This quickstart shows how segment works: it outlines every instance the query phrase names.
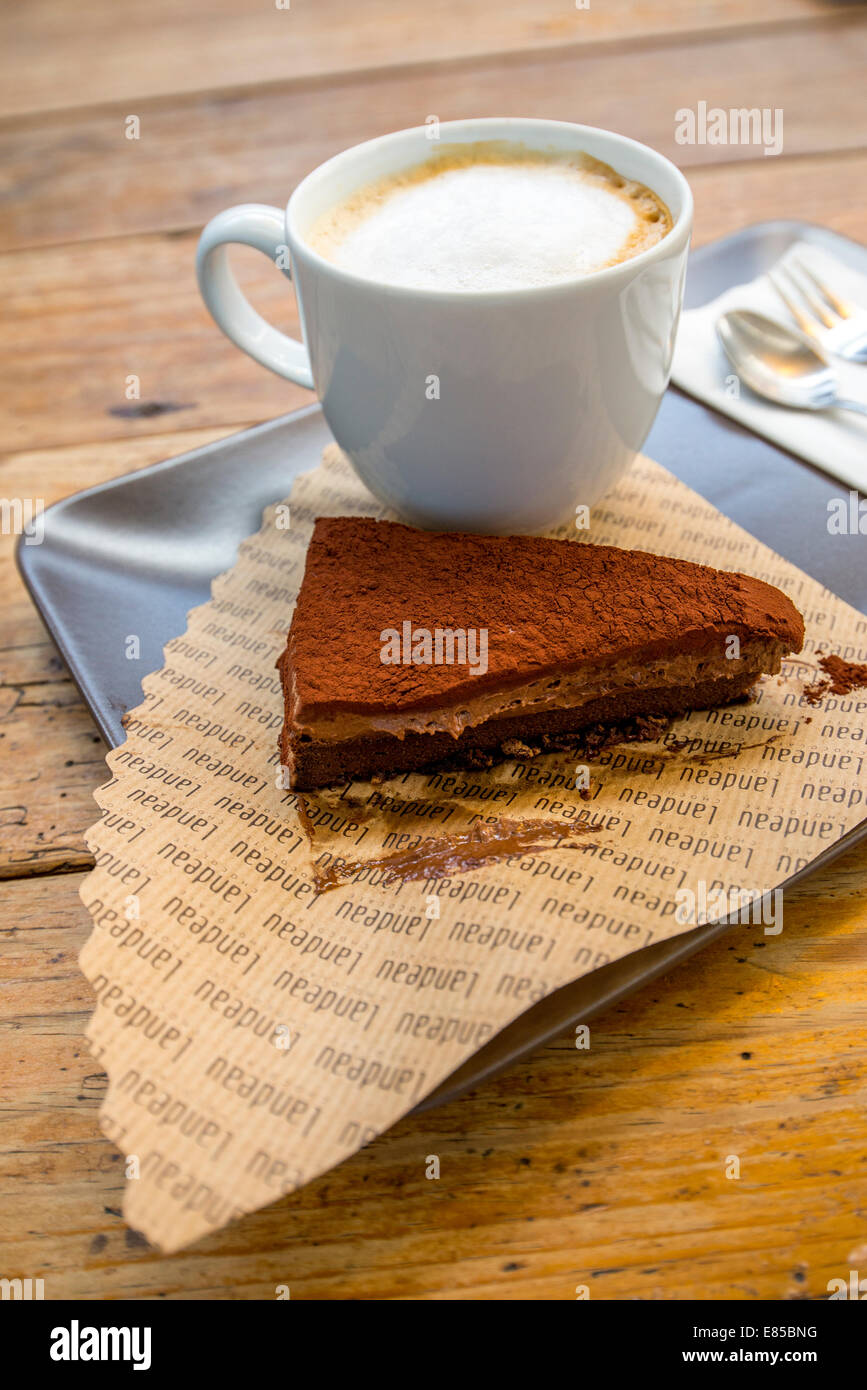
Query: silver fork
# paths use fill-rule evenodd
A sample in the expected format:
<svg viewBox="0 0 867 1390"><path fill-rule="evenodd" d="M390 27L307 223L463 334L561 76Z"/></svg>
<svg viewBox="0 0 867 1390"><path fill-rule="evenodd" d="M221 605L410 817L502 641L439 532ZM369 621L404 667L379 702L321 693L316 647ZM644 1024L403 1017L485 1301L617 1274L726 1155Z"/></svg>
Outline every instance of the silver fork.
<svg viewBox="0 0 867 1390"><path fill-rule="evenodd" d="M857 362L867 362L867 310L838 295L801 261L793 258L788 264L768 273L768 279L800 328L806 335L840 357ZM793 289L807 305L805 310L792 295ZM796 266L801 280L793 274L792 265ZM782 282L783 275L787 276L788 284Z"/></svg>

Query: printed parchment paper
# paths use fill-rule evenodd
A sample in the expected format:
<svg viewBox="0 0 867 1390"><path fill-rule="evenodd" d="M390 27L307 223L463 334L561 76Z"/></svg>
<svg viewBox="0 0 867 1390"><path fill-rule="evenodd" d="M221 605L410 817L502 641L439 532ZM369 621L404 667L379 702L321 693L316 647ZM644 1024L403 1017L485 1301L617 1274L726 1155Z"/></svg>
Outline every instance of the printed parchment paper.
<svg viewBox="0 0 867 1390"><path fill-rule="evenodd" d="M717 890L767 893L863 819L867 690L807 703L802 688L817 679L816 650L867 659L867 619L758 542L656 464L642 458L592 515L589 531L558 532L577 541L635 547L752 573L785 589L807 619L804 655L764 682L752 702L681 718L657 743L623 744L589 758L590 792L576 790L575 753L563 752L470 774L411 775L307 798L312 844L292 793L283 789L276 747L283 707L275 661L283 647L313 519L326 514L384 514L334 447L317 470L298 479L290 501L267 509L262 530L243 544L235 567L215 581L211 601L191 612L186 633L166 646L164 667L143 680L144 700L126 719L127 741L107 756L112 779L96 793L103 816L87 837L97 863L81 891L95 926L80 961L98 999L87 1037L110 1078L100 1123L129 1160L124 1219L165 1250L175 1250L319 1175L392 1124L531 1003L601 965L723 914L704 909ZM510 846L511 857L476 861L460 845ZM696 917L677 920L684 893L695 894ZM438 864L431 854L445 836L453 848ZM768 904L766 930L779 931L779 914ZM313 871L333 884L317 893Z"/></svg>

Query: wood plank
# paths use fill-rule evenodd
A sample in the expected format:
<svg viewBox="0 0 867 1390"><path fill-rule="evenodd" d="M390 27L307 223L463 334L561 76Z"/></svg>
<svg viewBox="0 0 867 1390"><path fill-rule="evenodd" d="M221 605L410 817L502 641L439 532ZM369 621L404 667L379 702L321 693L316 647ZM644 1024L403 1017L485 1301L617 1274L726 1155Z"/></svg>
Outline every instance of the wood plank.
<svg viewBox="0 0 867 1390"><path fill-rule="evenodd" d="M4 613L4 639L12 651L0 651L0 879L25 875L60 872L93 863L83 841L85 831L98 815L92 790L107 779L104 745L58 654L45 635L34 609L18 590L21 601ZM32 638L23 648L30 670L9 670L8 658L22 651L21 637ZM12 587L6 564L0 570L4 588ZM14 621L20 613L22 626Z"/></svg>
<svg viewBox="0 0 867 1390"><path fill-rule="evenodd" d="M449 62L483 54L546 49L565 43L595 45L601 42L643 40L698 30L710 33L759 25L766 27L824 16L828 8L819 0L765 0L760 10L749 0L643 0L612 0L582 9L554 0L504 4L499 0L426 0L426 4L409 6L402 0L369 0L348 12L341 0L307 0L251 6L243 0L210 0L207 5L180 6L176 0L126 0L121 23L114 0L94 0L71 7L62 0L28 0L27 6L7 7L0 30L0 46L10 56L0 99L0 114L120 101L127 105L160 95L200 91L220 86L282 82L423 62Z"/></svg>
<svg viewBox="0 0 867 1390"><path fill-rule="evenodd" d="M0 830L0 879L87 867L93 862L82 838L98 814L92 790L107 779L103 744L58 652L46 633L18 575L13 556L15 537L0 535ZM0 485L6 497L30 496L37 478L39 499L46 507L69 492L71 478L77 487L88 487L219 438L225 431L213 430L152 436L116 447L113 443L24 455L0 465Z"/></svg>
<svg viewBox="0 0 867 1390"><path fill-rule="evenodd" d="M786 156L864 146L863 74L867 67L867 8L858 7L809 26L730 34L714 41L687 35L675 45L602 46L479 59L464 63L350 76L334 84L298 84L156 101L141 110L141 139L130 141L123 136L129 102L76 113L73 121L63 112L4 122L0 130L0 166L7 171L0 208L0 250L149 231L199 227L213 214L234 202L255 201L283 205L292 188L315 166L338 151L385 132L421 123L433 113L443 120L470 116L527 114L603 126L651 144L685 167L753 158L770 167L760 147L677 143L678 109L707 107L782 109ZM586 13L607 14L607 4Z"/></svg>
<svg viewBox="0 0 867 1390"><path fill-rule="evenodd" d="M167 458L204 446L225 436L227 429L216 426L197 430L165 430L135 438L90 442L67 447L0 454L0 477L4 496L37 496L46 507L69 495L71 478L77 492L131 473ZM0 534L0 596L9 597L5 578L17 577L14 565L14 537ZM176 415L169 414L158 418L164 426L179 419Z"/></svg>
<svg viewBox="0 0 867 1390"><path fill-rule="evenodd" d="M867 179L867 149L838 155L819 155L748 162L687 171L695 202L694 246L701 246L762 220L800 220L827 227L862 243L867 241L867 218L863 201L849 195L849 190L864 187Z"/></svg>
<svg viewBox="0 0 867 1390"><path fill-rule="evenodd" d="M7 408L0 407L5 447L28 449L115 438L125 440L180 427L193 430L260 420L309 403L313 394L276 377L236 350L213 324L199 297L194 274L195 235L124 238L20 253L0 260L0 278L11 329L3 370ZM261 310L288 333L299 333L293 290L286 280L261 254L243 247L237 254L239 277ZM129 377L138 378L139 400L126 399Z"/></svg>
<svg viewBox="0 0 867 1390"><path fill-rule="evenodd" d="M0 879L60 872L90 866L94 860L84 845L84 833L100 814L93 799L93 789L108 780L104 744L70 680L44 686L28 687L15 696L14 708L3 713L0 743L7 766L0 777Z"/></svg>
<svg viewBox="0 0 867 1390"><path fill-rule="evenodd" d="M0 1198L3 1202L7 1277L45 1277L47 1298L157 1297L273 1298L276 1284L290 1283L292 1298L573 1299L580 1283L596 1298L736 1299L825 1297L828 1280L863 1260L863 1211L867 1195L863 1095L867 1077L864 1001L867 984L867 855L860 853L787 894L785 928L777 939L743 928L591 1023L591 1050L579 1053L566 1037L456 1103L402 1122L362 1152L298 1193L171 1258L163 1258L122 1225L121 1157L98 1132L97 1111L106 1080L80 1037L89 1002L74 959L90 925L77 896L80 874L6 885L10 931L0 938L0 1031ZM441 1157L441 1180L426 1182L423 1167L430 1152ZM837 875L859 891L861 902L836 900ZM741 1157L740 1181L724 1178L728 1154Z"/></svg>

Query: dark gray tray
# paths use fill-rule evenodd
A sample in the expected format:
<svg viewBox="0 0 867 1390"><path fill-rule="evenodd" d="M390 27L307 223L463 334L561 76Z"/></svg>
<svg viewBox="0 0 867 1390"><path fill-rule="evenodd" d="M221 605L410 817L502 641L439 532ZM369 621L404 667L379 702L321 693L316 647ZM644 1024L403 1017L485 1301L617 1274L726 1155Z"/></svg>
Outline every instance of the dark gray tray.
<svg viewBox="0 0 867 1390"><path fill-rule="evenodd" d="M287 495L294 476L315 466L330 435L317 405L65 499L46 510L43 544L17 547L21 576L109 746L123 742L122 713L141 702L140 675L162 665L164 643L185 630L188 609L209 599L211 578L233 565L239 542L259 527L264 506ZM853 605L867 612L867 567L863 562L863 537L829 535L824 524L829 498L846 493L844 486L672 388L667 394L644 450L734 520ZM526 1012L458 1070L424 1102L423 1109L458 1094L669 969L726 929L724 923L653 945L561 989ZM695 252L690 259L685 306L693 308L715 297L729 285L761 274L799 237L823 246L852 266L867 274L867 249L823 229L794 221L760 224ZM832 860L867 834L866 820L787 883ZM126 660L125 637L134 632L141 638L141 660Z"/></svg>

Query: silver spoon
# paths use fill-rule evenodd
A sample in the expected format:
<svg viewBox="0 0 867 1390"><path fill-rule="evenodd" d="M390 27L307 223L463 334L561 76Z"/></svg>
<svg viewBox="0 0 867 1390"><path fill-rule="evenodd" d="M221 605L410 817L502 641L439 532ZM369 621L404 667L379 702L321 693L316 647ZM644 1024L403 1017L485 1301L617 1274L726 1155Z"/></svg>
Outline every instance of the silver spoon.
<svg viewBox="0 0 867 1390"><path fill-rule="evenodd" d="M779 404L804 410L846 409L867 415L867 404L839 398L837 378L825 357L802 332L749 310L734 310L722 314L717 322L717 332L727 356L741 379L751 390Z"/></svg>

